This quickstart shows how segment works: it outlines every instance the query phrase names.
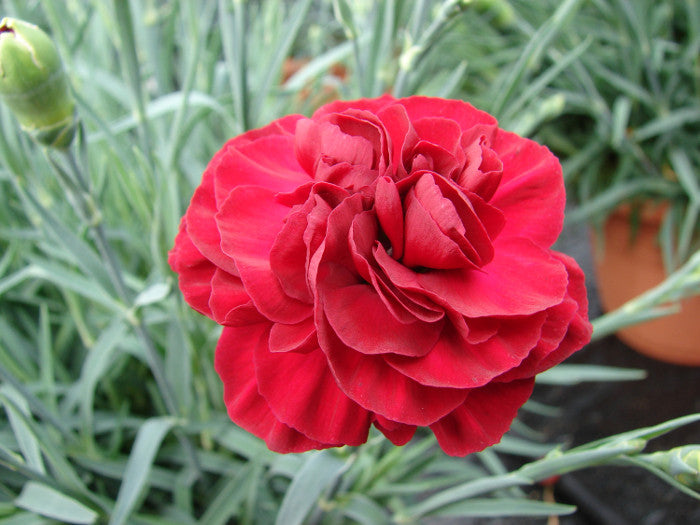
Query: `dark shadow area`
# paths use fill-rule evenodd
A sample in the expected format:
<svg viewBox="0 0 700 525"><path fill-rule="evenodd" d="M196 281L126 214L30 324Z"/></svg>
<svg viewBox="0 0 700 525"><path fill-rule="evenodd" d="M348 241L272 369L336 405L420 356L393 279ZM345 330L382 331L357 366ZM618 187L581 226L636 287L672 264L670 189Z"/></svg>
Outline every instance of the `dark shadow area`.
<svg viewBox="0 0 700 525"><path fill-rule="evenodd" d="M561 418L545 418L524 414L523 420L546 435L548 441L574 446L637 428L655 425L671 419L700 411L700 367L684 367L653 360L632 350L612 335L588 346L570 358L567 362L636 368L648 372L645 380L609 383L588 383L564 387L538 386L533 396L536 400L562 408ZM580 511L574 516L560 517L561 525L681 525L700 523L700 502L678 491L645 470L631 467L599 467L564 475L554 487L555 501L576 504ZM597 299L587 227L566 227L557 245L558 249L575 257L586 273L592 320L601 314ZM688 444L700 443L700 425L693 424L651 441L644 451L651 452ZM516 520L510 523L526 523Z"/></svg>
<svg viewBox="0 0 700 525"><path fill-rule="evenodd" d="M649 374L645 380L619 383L584 384L567 387L537 387L534 399L563 408L560 418L539 418L535 421L526 421L545 433L549 441L565 443L574 446L625 431L661 423L669 419L700 411L700 368L681 367L658 362L638 354L612 336L590 346L568 362L608 365L644 369ZM560 518L561 525L623 525L627 523L637 525L681 525L700 522L700 502L678 491L645 470L631 467L600 467L565 475L555 486L556 501L576 504L580 509L578 515ZM650 441L647 452L667 449L686 444L700 442L700 429L696 423Z"/></svg>

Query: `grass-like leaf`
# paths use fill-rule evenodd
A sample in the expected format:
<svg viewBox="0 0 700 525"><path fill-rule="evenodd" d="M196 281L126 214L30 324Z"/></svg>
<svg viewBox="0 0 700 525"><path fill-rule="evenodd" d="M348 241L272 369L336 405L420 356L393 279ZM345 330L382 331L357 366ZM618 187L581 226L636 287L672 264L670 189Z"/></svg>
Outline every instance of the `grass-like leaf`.
<svg viewBox="0 0 700 525"><path fill-rule="evenodd" d="M147 487L149 472L162 441L165 436L175 425L175 420L171 417L154 417L145 422L138 431L126 468L123 481L120 487L113 512L110 518L109 525L120 525L126 523L130 515L135 509L142 492Z"/></svg>
<svg viewBox="0 0 700 525"><path fill-rule="evenodd" d="M321 495L336 479L346 467L347 463L328 451L321 451L310 455L305 463L294 478L283 500L275 522L276 525L300 525L312 509L316 506Z"/></svg>
<svg viewBox="0 0 700 525"><path fill-rule="evenodd" d="M37 514L43 516L67 523L78 524L90 524L95 523L98 517L98 513L67 495L45 485L30 481L25 484L20 495L14 500L17 506Z"/></svg>
<svg viewBox="0 0 700 525"><path fill-rule="evenodd" d="M561 364L542 373L537 376L537 382L541 384L558 385L572 385L584 382L624 381L639 380L644 379L647 375L644 370L632 369L597 365L575 364Z"/></svg>

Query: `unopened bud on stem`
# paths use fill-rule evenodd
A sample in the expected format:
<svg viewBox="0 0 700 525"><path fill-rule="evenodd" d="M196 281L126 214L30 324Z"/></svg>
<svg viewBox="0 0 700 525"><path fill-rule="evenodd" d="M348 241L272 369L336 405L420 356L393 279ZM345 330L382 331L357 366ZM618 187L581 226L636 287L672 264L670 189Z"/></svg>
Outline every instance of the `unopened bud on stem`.
<svg viewBox="0 0 700 525"><path fill-rule="evenodd" d="M700 445L687 445L666 451L650 454L639 458L652 464L666 472L683 484L696 490L700 490Z"/></svg>
<svg viewBox="0 0 700 525"><path fill-rule="evenodd" d="M24 130L40 143L57 148L66 148L71 142L76 131L75 103L70 91L67 78L59 55L52 40L38 27L23 21L4 17L0 22L0 96L16 117Z"/></svg>

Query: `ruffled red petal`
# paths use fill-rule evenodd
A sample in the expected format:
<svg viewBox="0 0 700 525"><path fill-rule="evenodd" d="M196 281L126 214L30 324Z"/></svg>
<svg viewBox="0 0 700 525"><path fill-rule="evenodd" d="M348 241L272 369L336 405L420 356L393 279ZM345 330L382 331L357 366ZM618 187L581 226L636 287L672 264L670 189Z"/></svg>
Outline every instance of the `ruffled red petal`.
<svg viewBox="0 0 700 525"><path fill-rule="evenodd" d="M389 420L379 415L375 415L374 426L384 434L384 436L397 446L402 446L409 442L415 433L416 429L416 425L407 425Z"/></svg>
<svg viewBox="0 0 700 525"><path fill-rule="evenodd" d="M267 338L261 339L255 351L255 372L258 382L258 389L267 402L276 418L314 440L326 443L341 443L355 446L365 443L371 421L371 414L352 400L341 391L329 369L328 364L323 353L318 349L302 353L295 352L273 353L269 351Z"/></svg>
<svg viewBox="0 0 700 525"><path fill-rule="evenodd" d="M519 409L531 395L534 384L534 378L506 383L492 383L470 391L464 403L451 413L430 426L444 452L452 456L461 456L480 451L500 441L503 435L509 428Z"/></svg>
<svg viewBox="0 0 700 525"><path fill-rule="evenodd" d="M178 276L179 286L187 303L195 310L207 316L212 316L209 300L211 293L211 280L217 268L214 264L202 255L192 242L185 228L184 218L180 224L179 231L174 242L174 247L169 251L168 261L171 268Z"/></svg>
<svg viewBox="0 0 700 525"><path fill-rule="evenodd" d="M294 152L294 137L287 135L268 135L238 147L229 146L221 157L219 162L214 168L214 188L217 208L221 207L231 191L238 186L251 185L272 189L277 192L291 191L310 180L297 161ZM270 155L270 151L274 151L276 155Z"/></svg>
<svg viewBox="0 0 700 525"><path fill-rule="evenodd" d="M377 98L364 98L351 101L337 100L329 103L317 109L312 116L312 120L318 120L324 116L336 113L341 113L347 110L364 110L376 113L385 107L397 101L390 95L386 94Z"/></svg>
<svg viewBox="0 0 700 525"><path fill-rule="evenodd" d="M495 243L493 260L479 271L457 270L416 274L415 281L432 297L467 317L482 317L520 315L528 315L544 310L561 302L566 292L567 282L567 273L563 264L548 252L538 247L527 239L503 239L499 237Z"/></svg>
<svg viewBox="0 0 700 525"><path fill-rule="evenodd" d="M325 315L334 332L343 343L354 350L363 354L394 354L410 356L419 356L427 354L438 340L443 324L442 320L430 324L416 319L410 323L402 323L390 312L372 287L365 284L358 284L347 286L335 286L332 277L323 277L323 286L319 286L319 295Z"/></svg>
<svg viewBox="0 0 700 525"><path fill-rule="evenodd" d="M215 367L224 385L224 401L230 418L241 427L264 440L271 450L282 453L301 452L313 449L320 449L337 446L343 442L323 443L310 439L303 434L279 421L273 414L264 398L259 394L253 362L254 349L266 336L269 329L269 323L261 323L232 328L228 327L224 329L218 343L215 356Z"/></svg>
<svg viewBox="0 0 700 525"><path fill-rule="evenodd" d="M588 305L585 286L585 278L583 272L573 259L566 255L554 251L553 255L563 262L567 269L569 277L569 284L567 290L567 296L561 304L551 308L546 312L547 320L543 326L542 335L537 346L520 365L498 377L496 381L509 381L522 378L532 377L558 364L589 342L592 334L592 326L588 320Z"/></svg>
<svg viewBox="0 0 700 525"><path fill-rule="evenodd" d="M217 215L217 222L222 238L221 245L224 252L234 259L246 290L260 312L272 321L287 323L297 323L308 317L311 310L310 305L288 296L283 289L271 268L269 254L289 212L289 208L276 202L273 190L251 186L242 186L233 190Z"/></svg>
<svg viewBox="0 0 700 525"><path fill-rule="evenodd" d="M319 343L327 357L331 369L340 387L346 395L366 409L394 421L412 425L428 425L443 417L463 402L467 394L466 390L425 386L405 376L387 364L383 356L368 355L357 352L342 343L322 315L321 320L317 319Z"/></svg>
<svg viewBox="0 0 700 525"><path fill-rule="evenodd" d="M500 130L492 147L498 154L503 164L503 173L501 183L490 202L502 211L508 219L500 236L505 237L524 237L544 247L550 247L560 234L563 225L565 202L565 193L561 168L559 161L547 148L515 134Z"/></svg>
<svg viewBox="0 0 700 525"><path fill-rule="evenodd" d="M477 109L466 102L459 100L449 100L418 96L415 96L395 101L404 106L412 122L425 118L445 117L456 122L464 132L476 126L483 126L483 130L489 130L490 134L495 132L497 128L497 123L496 119L487 113Z"/></svg>
<svg viewBox="0 0 700 525"><path fill-rule="evenodd" d="M386 361L400 372L422 384L439 387L464 388L472 388L479 387L520 364L538 342L545 318L544 312L526 318L502 320L496 334L484 342L477 344L468 344L455 330L444 330L440 339L430 352L422 357L410 358L399 356L387 356Z"/></svg>

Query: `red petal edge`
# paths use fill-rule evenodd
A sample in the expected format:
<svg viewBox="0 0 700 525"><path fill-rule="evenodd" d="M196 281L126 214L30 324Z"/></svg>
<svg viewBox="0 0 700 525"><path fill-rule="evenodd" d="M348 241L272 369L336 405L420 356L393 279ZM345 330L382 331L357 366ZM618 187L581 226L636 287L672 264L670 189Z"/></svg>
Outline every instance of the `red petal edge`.
<svg viewBox="0 0 700 525"><path fill-rule="evenodd" d="M239 327L225 327L216 348L215 361L215 368L224 385L224 401L230 418L241 427L264 440L270 450L282 453L295 453L315 449L322 449L340 445L323 443L311 439L298 431L279 421L273 414L264 398L259 394L253 363L253 351L262 338L266 339L270 327L269 323L260 323Z"/></svg>
<svg viewBox="0 0 700 525"><path fill-rule="evenodd" d="M492 383L471 391L462 405L446 416L430 426L436 437L440 446L446 454L453 456L462 456L482 450L500 441L502 437L508 430L519 409L531 395L534 385L534 378L505 383Z"/></svg>

